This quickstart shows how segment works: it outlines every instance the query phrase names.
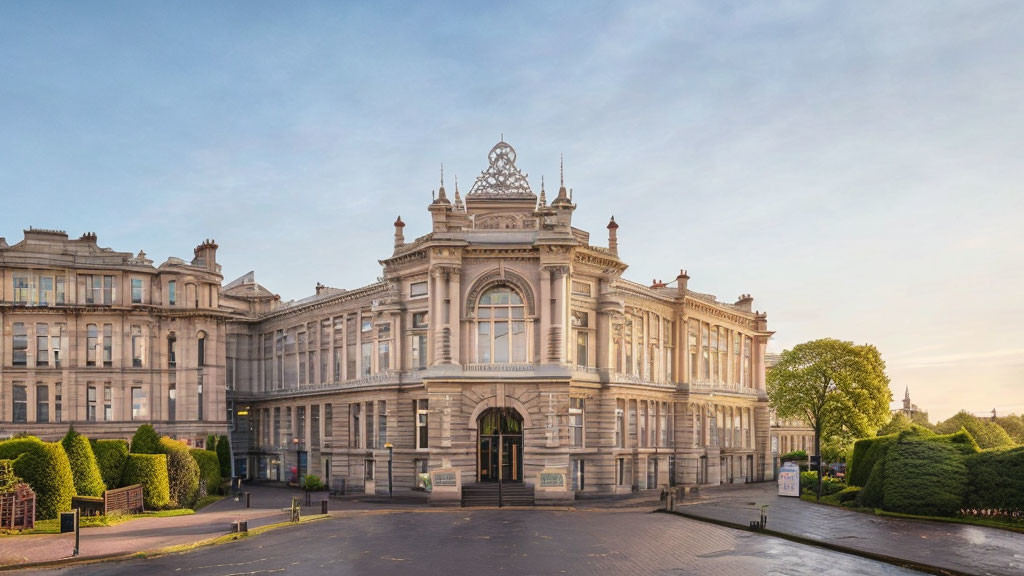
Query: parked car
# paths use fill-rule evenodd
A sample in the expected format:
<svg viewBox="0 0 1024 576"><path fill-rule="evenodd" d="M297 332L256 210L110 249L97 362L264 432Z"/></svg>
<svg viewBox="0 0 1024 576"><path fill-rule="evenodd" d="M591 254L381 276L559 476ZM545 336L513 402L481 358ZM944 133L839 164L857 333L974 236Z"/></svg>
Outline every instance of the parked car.
<svg viewBox="0 0 1024 576"><path fill-rule="evenodd" d="M824 468L823 469L823 474L832 477L839 479L845 479L846 465L845 463L833 463Z"/></svg>

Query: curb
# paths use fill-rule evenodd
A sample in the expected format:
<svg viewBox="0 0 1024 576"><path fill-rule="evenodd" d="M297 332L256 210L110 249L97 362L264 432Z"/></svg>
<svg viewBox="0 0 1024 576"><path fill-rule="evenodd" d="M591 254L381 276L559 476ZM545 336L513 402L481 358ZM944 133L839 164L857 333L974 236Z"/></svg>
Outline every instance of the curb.
<svg viewBox="0 0 1024 576"><path fill-rule="evenodd" d="M678 511L669 511L662 509L656 512L676 515L693 520L717 525L746 532L771 536L802 544L843 553L919 571L938 576L978 576L980 575L966 572L872 552L796 535L769 529L752 530L749 526L728 521L715 519Z"/></svg>
<svg viewBox="0 0 1024 576"><path fill-rule="evenodd" d="M0 565L0 572L8 572L25 569L58 568L134 559L159 557L165 555L190 551L204 547L218 545L260 535L266 532L297 525L328 519L330 515L317 515L296 523L285 521L258 527L249 532L242 535L230 532L209 538L186 543L148 550L143 550L125 553L116 553L79 557L71 557L53 560L16 564Z"/></svg>

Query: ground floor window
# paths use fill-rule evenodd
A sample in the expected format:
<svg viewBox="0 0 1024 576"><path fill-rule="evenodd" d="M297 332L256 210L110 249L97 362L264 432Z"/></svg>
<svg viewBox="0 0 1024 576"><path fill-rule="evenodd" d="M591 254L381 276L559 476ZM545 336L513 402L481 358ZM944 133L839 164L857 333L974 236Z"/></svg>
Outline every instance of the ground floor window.
<svg viewBox="0 0 1024 576"><path fill-rule="evenodd" d="M653 458L648 460L647 467L647 480L646 487L649 489L657 487L658 460Z"/></svg>
<svg viewBox="0 0 1024 576"><path fill-rule="evenodd" d="M672 487L676 486L676 458L673 454L668 457L669 475L669 486Z"/></svg>
<svg viewBox="0 0 1024 576"><path fill-rule="evenodd" d="M418 489L425 489L430 484L428 469L428 459L413 459L413 465L416 482L414 486Z"/></svg>
<svg viewBox="0 0 1024 576"><path fill-rule="evenodd" d="M13 422L18 423L27 423L27 390L25 385L13 385Z"/></svg>
<svg viewBox="0 0 1024 576"><path fill-rule="evenodd" d="M365 460L365 481L373 481L375 477L375 460Z"/></svg>
<svg viewBox="0 0 1024 576"><path fill-rule="evenodd" d="M620 486L627 484L626 478L625 467L625 458L618 458L616 461L616 484Z"/></svg>
<svg viewBox="0 0 1024 576"><path fill-rule="evenodd" d="M570 472L572 488L575 491L582 491L585 487L584 481L585 463L583 459L573 459Z"/></svg>

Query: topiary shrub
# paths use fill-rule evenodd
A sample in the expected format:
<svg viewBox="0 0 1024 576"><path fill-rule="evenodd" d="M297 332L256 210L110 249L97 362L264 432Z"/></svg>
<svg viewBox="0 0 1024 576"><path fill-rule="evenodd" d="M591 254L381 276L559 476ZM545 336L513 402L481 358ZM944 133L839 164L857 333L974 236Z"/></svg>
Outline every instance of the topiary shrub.
<svg viewBox="0 0 1024 576"><path fill-rule="evenodd" d="M204 490L206 494L217 494L221 493L222 479L220 472L220 466L215 452L204 449L193 449L189 452L197 464L200 471L200 483L199 496L202 497Z"/></svg>
<svg viewBox="0 0 1024 576"><path fill-rule="evenodd" d="M1024 447L1011 450L997 450L985 451L967 456L965 460L968 476L968 488L965 506L969 508L982 509L1001 509L1024 510Z"/></svg>
<svg viewBox="0 0 1024 576"><path fill-rule="evenodd" d="M967 487L967 470L962 452L948 440L901 441L892 447L886 457L883 491L883 508L888 511L935 516L952 516L962 507Z"/></svg>
<svg viewBox="0 0 1024 576"><path fill-rule="evenodd" d="M894 434L886 436L857 440L854 444L853 453L847 467L846 482L852 486L866 486L874 467L891 445L897 441L898 435Z"/></svg>
<svg viewBox="0 0 1024 576"><path fill-rule="evenodd" d="M148 424L144 424L139 427L131 439L130 452L134 454L156 454L160 453L159 443L160 437L152 426Z"/></svg>
<svg viewBox="0 0 1024 576"><path fill-rule="evenodd" d="M883 503L886 469L887 453L895 444L895 442L882 444L878 449L883 452L876 460L871 469L869 478L856 497L857 504L862 507L881 508Z"/></svg>
<svg viewBox="0 0 1024 576"><path fill-rule="evenodd" d="M106 488L92 448L87 438L76 432L72 425L61 442L63 448L67 456L72 470L76 492L80 496L101 496Z"/></svg>
<svg viewBox="0 0 1024 576"><path fill-rule="evenodd" d="M136 484L142 484L144 491L144 504L147 509L154 510L166 507L170 501L167 461L167 456L162 454L137 454L133 453L128 455L122 477L122 483L126 486Z"/></svg>
<svg viewBox="0 0 1024 576"><path fill-rule="evenodd" d="M57 443L46 443L34 437L27 437L0 442L0 459L13 460L13 472L31 486L36 495L36 519L48 519L57 517L59 513L70 509L72 498L75 494L74 478L68 458L62 446Z"/></svg>
<svg viewBox="0 0 1024 576"><path fill-rule="evenodd" d="M97 440L92 443L93 452L104 483L108 490L122 486L121 480L122 474L129 452L129 447L127 442L123 440Z"/></svg>
<svg viewBox="0 0 1024 576"><path fill-rule="evenodd" d="M230 446L228 436L222 435L217 439L216 452L220 466L221 476L225 478L231 477L231 461Z"/></svg>
<svg viewBox="0 0 1024 576"><path fill-rule="evenodd" d="M167 457L167 471L169 486L170 507L189 507L194 504L199 490L200 470L198 465L190 453L185 443L164 437L159 440L159 451Z"/></svg>
<svg viewBox="0 0 1024 576"><path fill-rule="evenodd" d="M215 452L216 448L217 439L216 435L211 434L206 437L204 449L208 451Z"/></svg>

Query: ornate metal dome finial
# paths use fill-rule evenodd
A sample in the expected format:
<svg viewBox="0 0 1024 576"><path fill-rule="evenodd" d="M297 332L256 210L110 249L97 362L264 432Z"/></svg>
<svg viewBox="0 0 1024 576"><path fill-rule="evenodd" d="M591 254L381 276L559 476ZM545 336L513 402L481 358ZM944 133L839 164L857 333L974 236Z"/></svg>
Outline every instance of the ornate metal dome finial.
<svg viewBox="0 0 1024 576"><path fill-rule="evenodd" d="M527 176L515 165L516 153L513 147L502 140L489 151L489 166L477 178L467 197L498 199L523 199L536 200L527 180Z"/></svg>

